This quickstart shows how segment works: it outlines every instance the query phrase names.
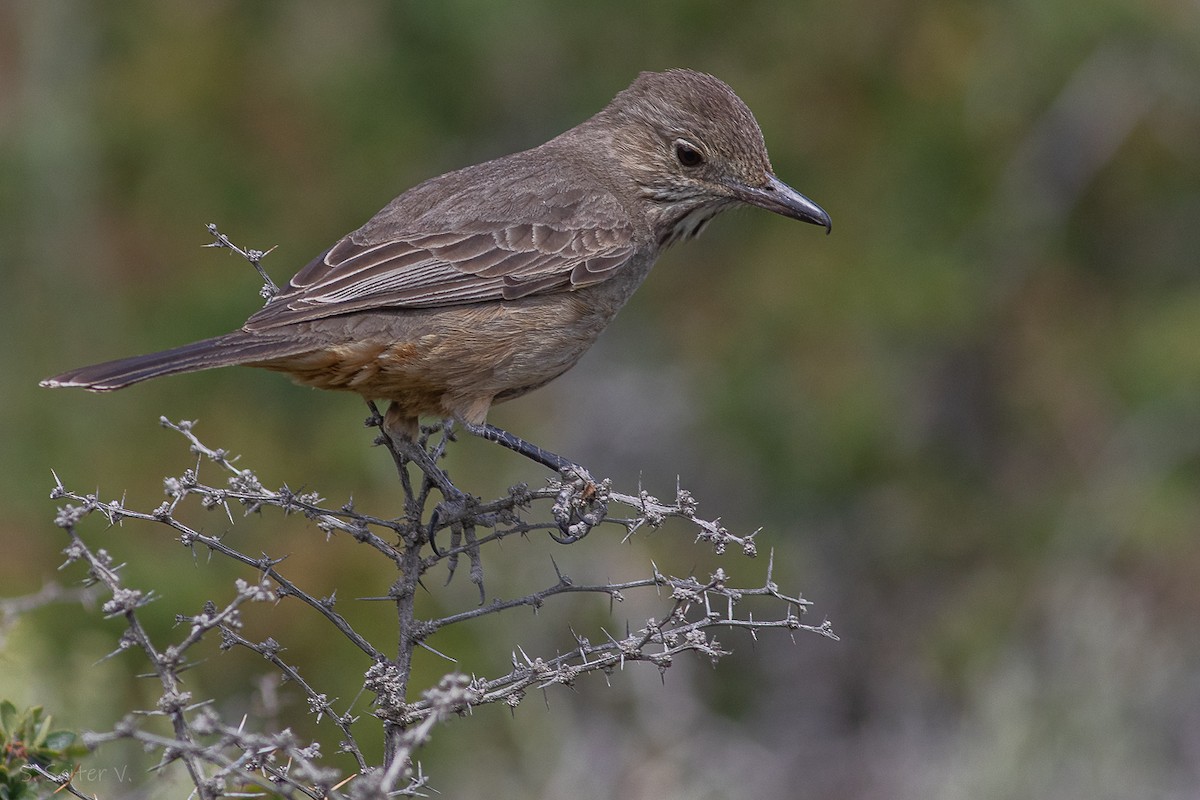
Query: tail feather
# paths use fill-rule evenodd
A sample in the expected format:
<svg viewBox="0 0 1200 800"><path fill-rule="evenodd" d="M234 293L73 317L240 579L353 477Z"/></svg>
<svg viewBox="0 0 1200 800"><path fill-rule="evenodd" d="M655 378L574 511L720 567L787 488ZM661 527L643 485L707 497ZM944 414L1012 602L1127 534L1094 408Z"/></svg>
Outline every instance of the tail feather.
<svg viewBox="0 0 1200 800"><path fill-rule="evenodd" d="M168 350L120 359L74 369L39 382L42 387L80 387L99 392L117 390L138 382L161 376L192 372L220 367L255 363L304 352L312 347L295 340L265 338L239 330L229 334L199 341Z"/></svg>

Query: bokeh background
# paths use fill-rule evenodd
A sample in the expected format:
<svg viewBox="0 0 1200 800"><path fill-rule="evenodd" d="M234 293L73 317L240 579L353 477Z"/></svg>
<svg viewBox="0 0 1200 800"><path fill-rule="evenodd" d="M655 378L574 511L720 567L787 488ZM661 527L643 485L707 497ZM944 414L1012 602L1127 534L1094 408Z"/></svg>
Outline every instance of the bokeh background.
<svg viewBox="0 0 1200 800"><path fill-rule="evenodd" d="M617 480L670 497L678 475L710 514L775 550L776 580L816 602L809 622L829 617L843 639L719 636L736 653L714 668L693 658L666 673L637 668L530 699L513 714L491 707L439 730L423 761L444 797L1187 798L1200 796L1200 9L1189 0L786 2L173 2L102 4L61 1L0 5L0 595L16 596L81 577L77 567L56 574L63 535L52 526L51 468L69 485L151 509L161 500L161 478L192 465L181 439L157 426L158 415L199 419L202 439L242 454L268 485L311 488L382 515L399 512L391 464L369 444L358 399L302 390L275 375L237 369L165 380L107 396L37 390L37 379L77 364L165 347L232 329L257 307L258 277L235 256L202 248L212 221L242 246L275 249L265 263L279 282L406 187L445 170L534 145L589 116L642 70L688 65L726 79L758 114L778 174L832 213L833 235L754 211L721 217L700 242L671 251L592 353L558 383L496 411L491 419ZM134 655L103 661L120 627L76 606L53 606L8 629L0 659L0 695L46 706L65 725L99 729L153 694ZM196 517L250 551L291 556L287 567L316 593L339 588L343 610L387 641L387 612L352 598L386 591L387 565L296 520ZM708 563L683 528L620 545L612 534L566 549L541 540L504 548L487 574L492 594L509 597L553 582L551 556L578 579L638 577L653 557L683 573ZM146 616L166 636L175 614L225 596L235 568L194 556L151 527L84 530L127 563L128 579L163 595ZM623 626L626 612L595 599L479 625L433 643L484 674L501 673L516 645L569 649L569 627ZM252 630L281 638L312 677L351 693L366 666L293 605L256 610ZM461 442L450 468L479 495L546 477L539 469L484 442ZM220 695L229 710L261 703L261 662L213 650L192 689ZM182 794L172 777L94 784L110 796ZM303 702L281 687L279 709L259 710L307 731ZM470 607L472 589L461 579L426 602ZM763 559L725 564L744 584L762 580ZM428 655L418 666L425 686L449 667ZM116 768L135 756L115 748L91 763Z"/></svg>

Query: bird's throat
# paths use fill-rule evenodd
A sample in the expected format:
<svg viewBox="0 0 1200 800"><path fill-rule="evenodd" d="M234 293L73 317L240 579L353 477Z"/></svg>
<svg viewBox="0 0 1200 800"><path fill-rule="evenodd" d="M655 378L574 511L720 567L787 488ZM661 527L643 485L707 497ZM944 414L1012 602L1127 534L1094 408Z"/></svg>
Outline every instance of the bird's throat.
<svg viewBox="0 0 1200 800"><path fill-rule="evenodd" d="M702 231L711 219L730 205L726 203L707 202L680 209L673 215L668 211L660 227L659 244L660 249L664 249L678 242L685 241L695 237Z"/></svg>

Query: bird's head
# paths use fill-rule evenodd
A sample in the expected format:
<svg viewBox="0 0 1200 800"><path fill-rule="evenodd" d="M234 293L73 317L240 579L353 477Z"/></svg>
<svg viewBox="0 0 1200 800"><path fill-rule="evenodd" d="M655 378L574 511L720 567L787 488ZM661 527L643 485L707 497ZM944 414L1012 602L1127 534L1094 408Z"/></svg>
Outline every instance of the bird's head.
<svg viewBox="0 0 1200 800"><path fill-rule="evenodd" d="M748 107L725 83L709 75L689 70L677 69L659 73L644 72L596 117L613 128L613 149L625 172L632 176L640 194L661 209L665 244L695 235L713 215L738 203L756 206L781 215L830 228L830 218L822 208L775 177L759 125Z"/></svg>

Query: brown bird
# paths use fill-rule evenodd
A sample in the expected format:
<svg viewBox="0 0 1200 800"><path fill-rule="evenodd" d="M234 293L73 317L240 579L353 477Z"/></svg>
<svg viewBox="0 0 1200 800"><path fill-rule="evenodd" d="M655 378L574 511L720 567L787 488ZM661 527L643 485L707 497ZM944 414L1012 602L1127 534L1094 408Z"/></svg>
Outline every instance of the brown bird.
<svg viewBox="0 0 1200 800"><path fill-rule="evenodd" d="M283 372L302 385L356 392L368 400L390 400L383 425L395 442L411 442L421 415L456 418L475 434L492 439L558 470L571 464L484 422L490 406L545 385L574 365L639 286L660 254L671 244L696 236L715 214L745 203L830 229L827 213L774 176L757 119L725 83L707 74L679 69L658 73L644 72L595 116L538 147L432 178L400 195L367 222L312 261L238 331L160 352L83 367L42 381L41 386L110 391L158 376L243 364Z"/></svg>

